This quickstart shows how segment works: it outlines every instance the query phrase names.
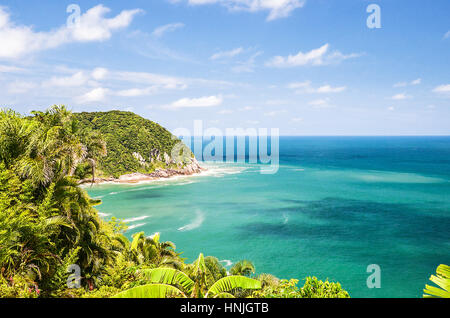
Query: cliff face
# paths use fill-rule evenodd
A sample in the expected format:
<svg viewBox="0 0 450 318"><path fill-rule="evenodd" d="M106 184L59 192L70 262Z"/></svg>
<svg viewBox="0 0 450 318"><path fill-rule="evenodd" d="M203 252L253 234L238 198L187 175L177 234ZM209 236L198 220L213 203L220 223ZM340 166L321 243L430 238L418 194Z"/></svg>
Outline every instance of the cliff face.
<svg viewBox="0 0 450 318"><path fill-rule="evenodd" d="M97 174L102 180L115 180L125 175L139 175L147 177L164 177L177 174L185 175L199 172L201 169L190 150L184 148L183 161L175 160L171 155L176 147L180 145L181 141L166 129L153 121L143 118L131 112L117 111L107 112L86 112L74 114L80 129L90 131L98 131L106 142L107 155L98 161Z"/></svg>

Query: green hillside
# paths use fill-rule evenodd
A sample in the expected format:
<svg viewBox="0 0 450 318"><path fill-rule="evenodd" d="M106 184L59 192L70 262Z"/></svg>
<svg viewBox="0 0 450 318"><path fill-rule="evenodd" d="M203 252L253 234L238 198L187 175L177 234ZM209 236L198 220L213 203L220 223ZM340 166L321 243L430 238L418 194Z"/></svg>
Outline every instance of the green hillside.
<svg viewBox="0 0 450 318"><path fill-rule="evenodd" d="M170 155L173 148L180 140L174 136L162 126L150 120L144 118L131 112L121 111L110 111L106 112L89 112L75 113L74 115L78 122L80 130L94 131L100 133L107 146L107 155L99 160L97 171L97 175L118 177L123 174L135 172L148 173L153 171L157 168L162 168L166 167L164 160L164 153ZM90 169L87 165L78 169Z"/></svg>

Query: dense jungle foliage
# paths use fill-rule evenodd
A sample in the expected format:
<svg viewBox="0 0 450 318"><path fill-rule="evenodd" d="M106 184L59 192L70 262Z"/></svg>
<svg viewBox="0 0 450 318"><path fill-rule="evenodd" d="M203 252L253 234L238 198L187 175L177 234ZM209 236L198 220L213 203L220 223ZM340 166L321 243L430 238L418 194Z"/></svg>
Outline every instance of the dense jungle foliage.
<svg viewBox="0 0 450 318"><path fill-rule="evenodd" d="M86 164L93 166L105 156L108 139L103 137L101 131L81 128L76 119L80 116L87 121L102 118L102 127L114 118L129 116L131 121L139 117L113 112L106 113L104 118L101 114L72 115L64 106L55 106L44 112L33 112L32 116L24 117L10 110L0 111L0 297L20 297L24 298L47 297L269 297L292 298L317 297L349 297L348 293L337 283L321 281L314 277L307 278L303 286L297 286L298 280L283 280L268 274L256 274L254 265L248 260L240 261L228 270L213 256L204 257L202 253L193 263L186 263L177 250L174 243L162 241L158 233L149 236L142 232L134 234L131 241L124 234L127 226L115 218L107 222L100 218L95 207L100 201L91 199L83 188L79 186L79 176L75 173L80 165ZM161 141L154 139L152 146L144 146L138 141L129 147L166 147L170 145L169 135L162 129L158 133L164 136ZM130 127L134 127L134 123L111 123L111 127L124 127L122 133ZM439 271L438 284L444 271Z"/></svg>
<svg viewBox="0 0 450 318"><path fill-rule="evenodd" d="M162 164L164 152L170 155L173 148L180 140L174 136L167 130L155 122L143 118L131 112L121 111L110 111L106 112L85 112L73 114L81 131L100 133L107 145L107 155L99 159L97 170L97 175L108 177L112 176L116 178L123 174L136 172L148 173L165 166ZM154 164L151 164L151 153L154 149L160 152L160 163L155 160ZM133 155L133 153L139 153L148 164L142 165ZM79 165L77 173L82 173L86 170L89 171L89 165Z"/></svg>

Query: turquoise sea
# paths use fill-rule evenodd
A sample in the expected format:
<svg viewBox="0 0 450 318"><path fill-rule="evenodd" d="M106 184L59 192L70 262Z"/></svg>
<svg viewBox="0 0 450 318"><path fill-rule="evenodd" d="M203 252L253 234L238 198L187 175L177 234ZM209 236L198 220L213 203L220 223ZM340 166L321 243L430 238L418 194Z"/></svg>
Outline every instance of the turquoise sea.
<svg viewBox="0 0 450 318"><path fill-rule="evenodd" d="M133 185L104 184L86 188L90 195L104 201L98 208L105 220L113 216L124 219L129 225L128 236L143 230L149 235L160 231L163 240L174 241L188 261L194 260L200 252L218 257L227 267L241 259L248 259L254 262L258 273L267 272L282 278L302 278L309 276L339 281L352 297L420 297L429 277L440 263L450 264L450 137L280 137L280 167L278 173L272 175L260 174L260 164L207 162L202 164L209 170L200 175ZM381 288L368 289L365 281L369 275L366 271L368 264L378 264L381 269Z"/></svg>

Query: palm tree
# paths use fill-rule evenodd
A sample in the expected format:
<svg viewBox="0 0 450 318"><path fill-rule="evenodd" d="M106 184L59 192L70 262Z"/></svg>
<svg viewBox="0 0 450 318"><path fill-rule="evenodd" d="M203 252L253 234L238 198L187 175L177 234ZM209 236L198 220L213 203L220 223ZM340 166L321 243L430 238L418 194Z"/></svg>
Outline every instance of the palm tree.
<svg viewBox="0 0 450 318"><path fill-rule="evenodd" d="M54 216L48 217L44 215L36 215L36 208L31 205L27 205L19 204L18 206L6 207L0 203L1 212L0 215L0 228L2 229L0 239L0 263L2 268L1 275L8 277L12 277L16 273L26 276L32 281L40 281L44 278L48 278L61 261L57 249L52 241L52 237L61 231L62 227L71 227L66 218L62 216Z"/></svg>
<svg viewBox="0 0 450 318"><path fill-rule="evenodd" d="M186 274L178 270L171 268L160 268L143 270L142 273L149 282L149 284L138 286L119 293L114 296L116 298L155 298L178 297L207 298L233 298L232 291L236 289L257 289L261 288L261 282L244 276L238 276L234 275L224 277L215 282L208 290L206 287L206 283L205 279L207 270L205 263L203 254L201 252L194 264L190 274L195 277L192 279Z"/></svg>
<svg viewBox="0 0 450 318"><path fill-rule="evenodd" d="M80 247L78 254L78 263L84 273L91 273L89 277L85 276L87 284L92 288L97 276L100 276L105 270L105 266L113 260L115 256L117 248L111 249L114 245L115 236L111 235L93 207L97 202L89 197L85 190L79 187L77 181L74 177L66 176L53 183L48 187L45 197L41 206L44 207L48 204L47 212L42 211L40 214L50 216L62 216L70 223L70 228L62 228L53 239L63 257L70 249Z"/></svg>
<svg viewBox="0 0 450 318"><path fill-rule="evenodd" d="M237 275L248 276L255 273L255 268L252 262L247 260L242 260L233 265L234 266L230 269L230 273L233 275Z"/></svg>
<svg viewBox="0 0 450 318"><path fill-rule="evenodd" d="M222 265L216 257L211 256L207 256L206 258L205 256L205 263L207 270L207 286L211 286L213 283L222 278L227 276L227 272L226 268Z"/></svg>
<svg viewBox="0 0 450 318"><path fill-rule="evenodd" d="M0 181L7 180L6 187L0 185L5 191L0 193L0 222L2 226L0 232L0 267L5 268L0 274L9 275L16 271L25 272L39 280L55 271L63 259L78 247L77 264L81 266L87 283L92 287L96 278L104 272L107 264L111 263L121 248L120 236L104 224L93 207L100 202L89 198L85 190L79 187L76 178L72 176L78 164L84 160L94 161L106 151L105 144L99 135L86 133L85 145L72 114L63 106L54 106L45 112L33 112L33 118L24 118L11 111L0 111ZM4 194L11 192L13 184L18 189L8 199ZM20 189L27 187L26 201L22 202L25 196ZM21 220L19 224L11 225L13 220ZM14 202L15 206L4 206L10 202Z"/></svg>
<svg viewBox="0 0 450 318"><path fill-rule="evenodd" d="M24 154L34 128L34 124L31 120L26 120L17 113L11 110L2 110L0 113L0 162L4 162L6 170L10 168L20 156Z"/></svg>
<svg viewBox="0 0 450 318"><path fill-rule="evenodd" d="M82 142L86 147L86 154L84 159L89 165L91 169L92 179L92 183L96 182L95 181L95 175L98 159L107 155L107 150L106 143L104 140L102 135L98 132L89 131L87 132L82 132L81 136Z"/></svg>
<svg viewBox="0 0 450 318"><path fill-rule="evenodd" d="M33 133L30 138L25 151L16 165L16 168L23 177L31 179L38 188L46 187L52 182L67 175L72 175L76 167L86 156L86 146L82 144L78 135L78 129L76 123L71 114L64 106L55 106L44 112L31 112L34 116L31 120L35 123Z"/></svg>
<svg viewBox="0 0 450 318"><path fill-rule="evenodd" d="M442 264L437 267L436 271L436 275L431 275L430 280L440 287L440 288L434 286L426 285L424 291L423 297L428 298L437 297L446 298L450 298L450 266Z"/></svg>
<svg viewBox="0 0 450 318"><path fill-rule="evenodd" d="M263 289L267 287L275 287L279 285L280 280L275 276L271 274L263 273L259 275L257 279L261 281L262 286L262 290Z"/></svg>
<svg viewBox="0 0 450 318"><path fill-rule="evenodd" d="M182 260L179 256L180 254L175 251L176 247L174 243L169 241L163 242L160 241L160 233L155 233L154 235L146 237L143 231L133 235L133 239L130 248L130 252L132 260L139 264L151 264L156 267L165 266L180 269L183 267Z"/></svg>

